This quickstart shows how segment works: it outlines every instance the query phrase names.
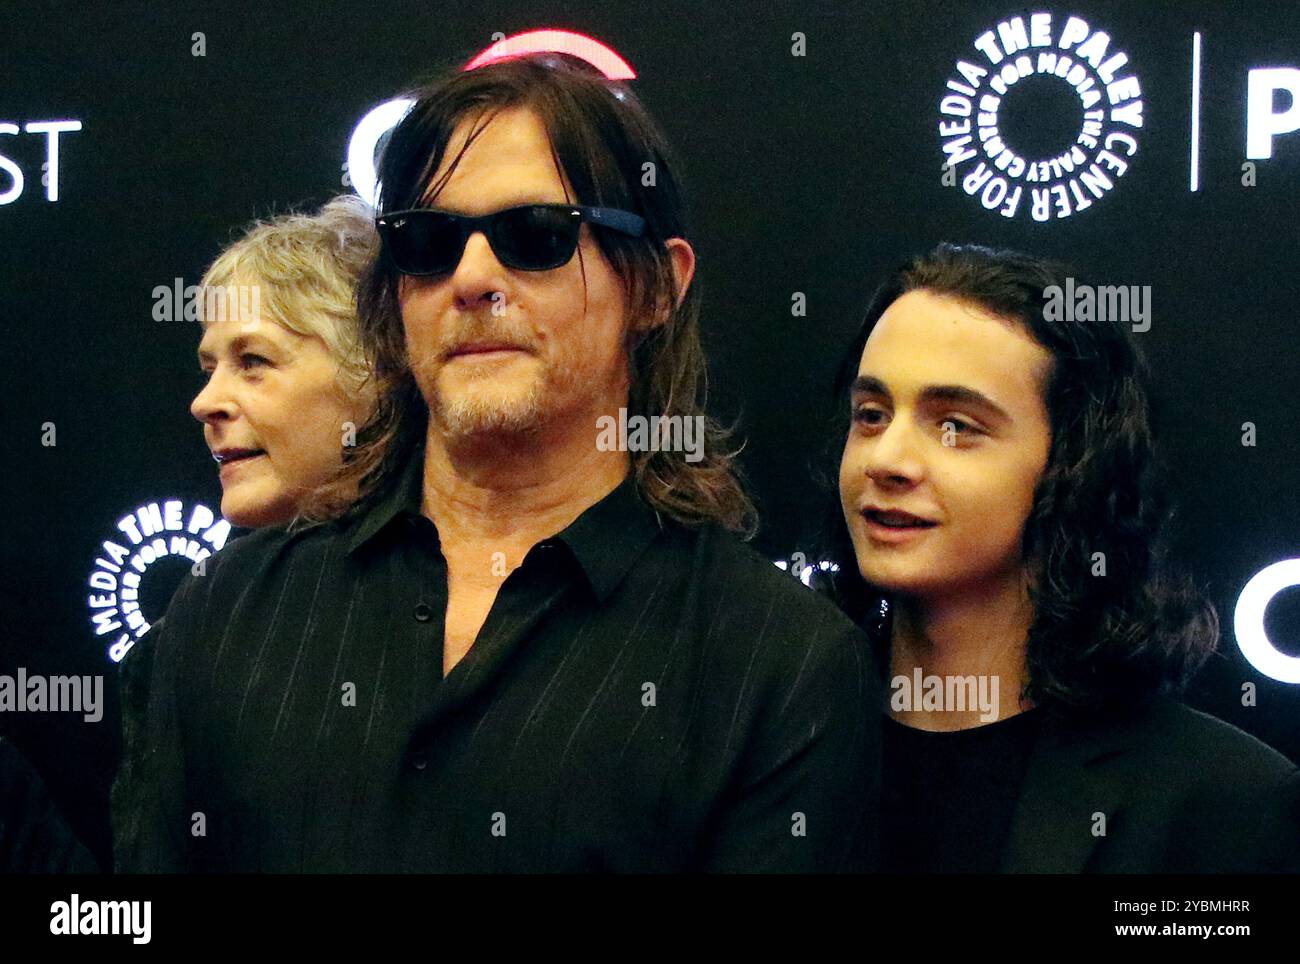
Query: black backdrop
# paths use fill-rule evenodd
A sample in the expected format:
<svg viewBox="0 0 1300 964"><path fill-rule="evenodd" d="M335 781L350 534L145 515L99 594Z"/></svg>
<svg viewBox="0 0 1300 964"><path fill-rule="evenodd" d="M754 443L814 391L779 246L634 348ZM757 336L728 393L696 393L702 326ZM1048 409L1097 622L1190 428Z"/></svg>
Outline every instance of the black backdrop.
<svg viewBox="0 0 1300 964"><path fill-rule="evenodd" d="M637 69L636 90L667 129L684 161L693 207L714 410L739 419L749 445L742 457L765 518L757 546L776 560L807 547L817 494L807 466L828 412L828 378L876 279L899 260L944 238L1010 245L1071 260L1112 284L1151 285L1155 320L1141 339L1156 371L1157 424L1181 505L1178 550L1210 590L1225 623L1220 657L1201 675L1190 701L1300 757L1300 688L1261 676L1237 652L1230 614L1243 584L1265 565L1300 554L1297 490L1296 259L1300 210L1300 133L1276 138L1273 158L1258 161L1256 186L1242 186L1248 69L1300 65L1300 6L1292 2L1054 2L1030 9L1007 2L680 3L392 2L378 6L344 2L44 4L11 2L5 6L0 123L78 118L83 130L61 137L60 200L49 202L40 181L47 140L37 133L0 137L0 152L24 170L26 190L0 211L6 513L0 598L4 619L0 672L103 673L105 641L89 629L86 576L117 519L142 503L171 498L217 506L220 485L187 403L199 387L196 323L153 321L154 286L197 282L205 265L248 219L320 202L340 190L348 136L363 113L415 80L488 46L493 35L549 26L586 32L615 48ZM1000 20L1041 10L1081 17L1110 33L1142 83L1145 123L1130 171L1089 211L1043 224L1002 218L940 180L939 101L957 58L974 58L973 40ZM3 715L0 726L27 750L86 835L103 851L102 796L114 750L115 709L94 726L66 714ZM1200 191L1188 191L1192 31L1204 32ZM1300 656L1300 589L1278 594L1267 627L1281 650ZM150 587L157 615L180 571L158 569ZM1258 685L1258 706L1241 706L1241 685ZM806 293L807 316L791 316L792 293ZM1257 425L1258 445L1242 447L1241 424ZM40 444L45 422L56 424L57 446ZM792 55L794 33L806 35L806 55ZM204 33L206 56L193 56L194 32Z"/></svg>

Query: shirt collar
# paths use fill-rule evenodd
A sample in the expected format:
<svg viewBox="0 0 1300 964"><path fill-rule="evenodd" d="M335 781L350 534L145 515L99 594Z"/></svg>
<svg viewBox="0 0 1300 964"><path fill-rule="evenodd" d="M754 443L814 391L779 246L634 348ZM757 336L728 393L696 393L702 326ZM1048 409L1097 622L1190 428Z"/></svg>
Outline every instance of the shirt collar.
<svg viewBox="0 0 1300 964"><path fill-rule="evenodd" d="M567 546L578 563L597 598L602 601L609 596L664 525L660 515L640 498L634 472L630 471L614 490L586 510L564 530L544 543L561 542ZM347 551L350 556L400 517L420 517L423 501L423 446L418 446L393 481L360 517L349 540Z"/></svg>
<svg viewBox="0 0 1300 964"><path fill-rule="evenodd" d="M423 488L423 446L416 446L392 482L361 516L350 538L347 551L350 556L356 552L399 516L417 516L421 514Z"/></svg>
<svg viewBox="0 0 1300 964"><path fill-rule="evenodd" d="M586 510L555 538L567 545L582 568L598 600L603 601L612 593L644 551L665 526L659 514L642 500L639 494L634 472L630 472L609 494Z"/></svg>

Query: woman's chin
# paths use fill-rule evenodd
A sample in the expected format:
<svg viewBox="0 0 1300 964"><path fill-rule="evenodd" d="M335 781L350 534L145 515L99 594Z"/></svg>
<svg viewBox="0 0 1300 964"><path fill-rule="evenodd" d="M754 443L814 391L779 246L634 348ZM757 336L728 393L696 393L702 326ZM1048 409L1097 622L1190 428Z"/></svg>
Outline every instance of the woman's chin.
<svg viewBox="0 0 1300 964"><path fill-rule="evenodd" d="M292 516L292 509L274 504L253 502L225 497L222 502L222 515L231 525L243 528L259 528L278 525L288 522Z"/></svg>

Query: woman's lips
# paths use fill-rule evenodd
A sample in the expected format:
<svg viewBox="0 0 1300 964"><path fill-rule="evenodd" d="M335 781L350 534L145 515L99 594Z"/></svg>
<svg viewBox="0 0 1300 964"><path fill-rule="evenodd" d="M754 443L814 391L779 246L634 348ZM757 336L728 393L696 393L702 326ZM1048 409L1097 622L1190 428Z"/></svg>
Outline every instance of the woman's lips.
<svg viewBox="0 0 1300 964"><path fill-rule="evenodd" d="M248 462L264 456L265 452L258 452L239 456L223 461L220 466L219 475L223 476L229 471Z"/></svg>

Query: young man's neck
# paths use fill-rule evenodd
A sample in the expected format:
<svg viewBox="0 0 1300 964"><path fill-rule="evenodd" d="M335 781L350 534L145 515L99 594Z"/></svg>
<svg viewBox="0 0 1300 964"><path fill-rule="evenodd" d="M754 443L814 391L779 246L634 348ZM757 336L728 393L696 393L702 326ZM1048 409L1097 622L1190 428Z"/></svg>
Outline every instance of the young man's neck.
<svg viewBox="0 0 1300 964"><path fill-rule="evenodd" d="M994 679L997 687L997 719L1008 718L1033 706L1020 701L1020 694L1027 679L1026 642L1033 614L1024 574L1013 574L992 584L926 597L896 597L892 624L890 662L890 681L902 676L914 681L917 668L924 677L973 677L991 693ZM890 716L910 726L928 730L958 730L989 723L978 708L923 710L914 703L913 709L898 711L891 706Z"/></svg>

